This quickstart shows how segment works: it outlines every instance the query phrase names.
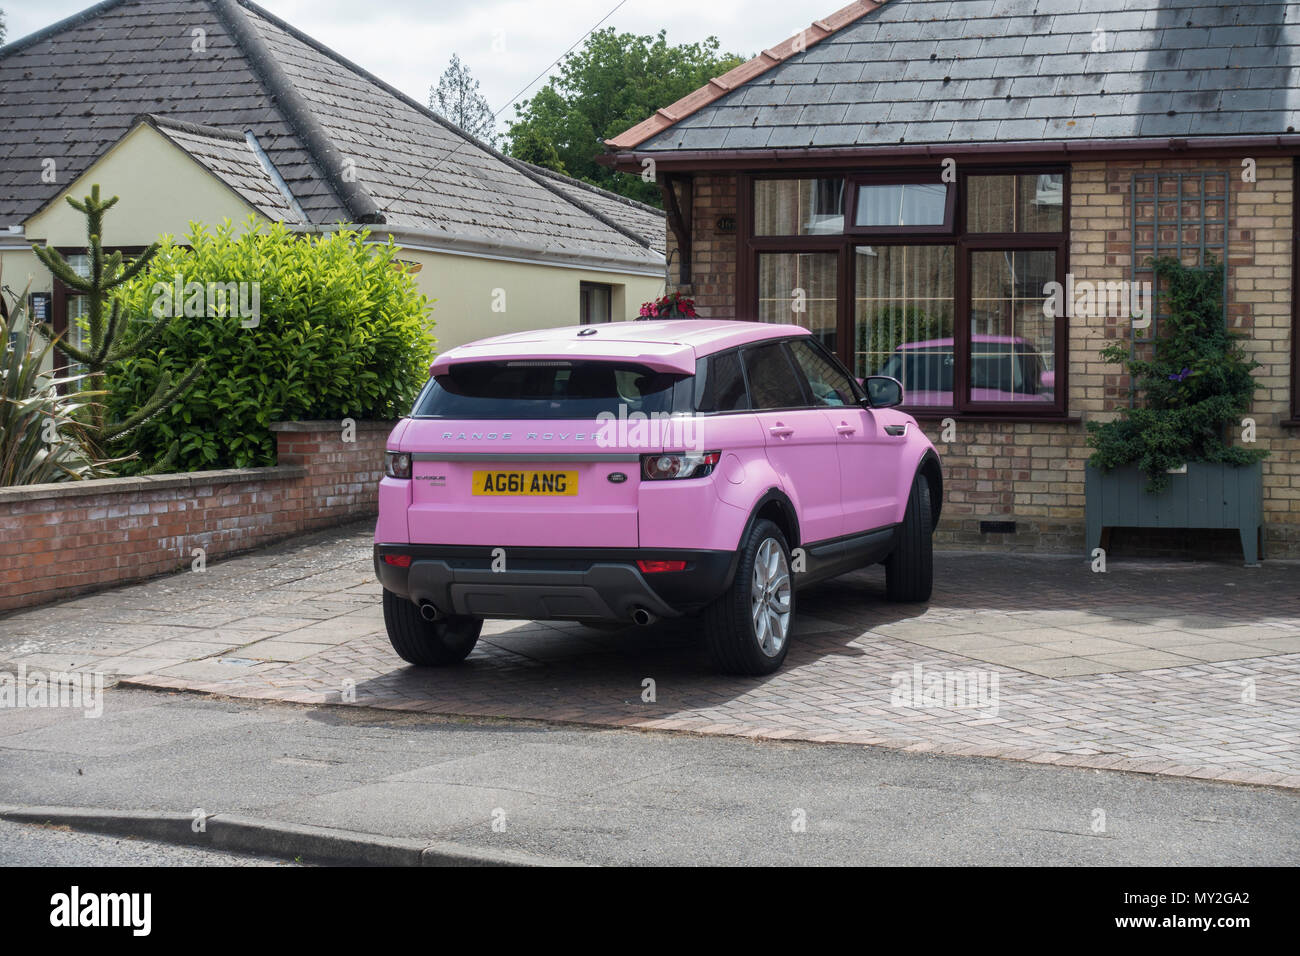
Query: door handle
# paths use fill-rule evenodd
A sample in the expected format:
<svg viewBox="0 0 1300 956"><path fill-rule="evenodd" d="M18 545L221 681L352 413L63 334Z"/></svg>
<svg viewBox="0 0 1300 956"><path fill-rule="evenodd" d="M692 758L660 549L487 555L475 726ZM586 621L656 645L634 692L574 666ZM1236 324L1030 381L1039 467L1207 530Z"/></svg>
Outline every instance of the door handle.
<svg viewBox="0 0 1300 956"><path fill-rule="evenodd" d="M854 426L842 421L836 428L836 432L841 435L846 436L853 435L856 431L855 425Z"/></svg>
<svg viewBox="0 0 1300 956"><path fill-rule="evenodd" d="M775 437L787 437L793 434L794 428L787 426L780 422L778 422L769 428L769 433Z"/></svg>

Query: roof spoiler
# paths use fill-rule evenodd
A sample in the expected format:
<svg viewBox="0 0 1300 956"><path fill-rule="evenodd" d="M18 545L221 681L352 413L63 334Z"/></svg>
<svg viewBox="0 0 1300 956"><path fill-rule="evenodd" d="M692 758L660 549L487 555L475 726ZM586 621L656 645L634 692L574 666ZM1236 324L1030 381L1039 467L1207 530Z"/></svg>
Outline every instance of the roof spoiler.
<svg viewBox="0 0 1300 956"><path fill-rule="evenodd" d="M695 373L696 361L694 349L688 346L674 345L658 347L644 343L617 342L609 344L603 348L596 343L587 343L579 350L552 350L521 353L492 354L486 350L478 354L473 346L454 349L437 357L430 367L430 376L445 374L453 365L479 362L538 361L596 361L619 362L642 366L654 371L672 374L691 375Z"/></svg>

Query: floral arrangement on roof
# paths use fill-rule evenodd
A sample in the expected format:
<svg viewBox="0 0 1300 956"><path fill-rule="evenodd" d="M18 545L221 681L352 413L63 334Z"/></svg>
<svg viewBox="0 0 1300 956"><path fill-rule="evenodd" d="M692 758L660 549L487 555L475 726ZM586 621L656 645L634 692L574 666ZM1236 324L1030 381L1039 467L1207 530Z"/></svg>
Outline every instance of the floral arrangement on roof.
<svg viewBox="0 0 1300 956"><path fill-rule="evenodd" d="M684 296L679 292L672 292L649 302L643 303L639 313L640 317L645 318L684 317L693 318L698 317L693 299Z"/></svg>

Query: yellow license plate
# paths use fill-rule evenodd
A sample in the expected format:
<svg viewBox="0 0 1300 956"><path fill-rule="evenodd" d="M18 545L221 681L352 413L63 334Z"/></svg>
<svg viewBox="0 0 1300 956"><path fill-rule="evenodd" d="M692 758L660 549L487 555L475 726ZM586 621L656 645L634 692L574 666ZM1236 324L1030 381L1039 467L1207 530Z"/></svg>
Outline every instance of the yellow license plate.
<svg viewBox="0 0 1300 956"><path fill-rule="evenodd" d="M474 471L472 494L478 496L576 496L578 489L578 473L574 471Z"/></svg>

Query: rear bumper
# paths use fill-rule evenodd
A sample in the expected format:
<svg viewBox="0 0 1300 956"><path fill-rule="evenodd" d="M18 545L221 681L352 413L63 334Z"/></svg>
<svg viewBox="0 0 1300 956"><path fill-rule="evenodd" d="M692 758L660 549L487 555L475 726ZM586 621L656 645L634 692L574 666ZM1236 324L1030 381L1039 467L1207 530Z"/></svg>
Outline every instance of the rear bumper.
<svg viewBox="0 0 1300 956"><path fill-rule="evenodd" d="M483 547L429 545L375 544L374 561L377 576L384 588L417 603L432 602L442 613L509 619L631 622L634 610L641 608L659 617L675 617L698 611L723 594L735 574L736 552L696 550L535 548L504 548L504 569L493 571L493 548ZM685 560L686 570L645 574L637 565L638 560ZM409 568L391 564L384 558L389 555L410 556Z"/></svg>

